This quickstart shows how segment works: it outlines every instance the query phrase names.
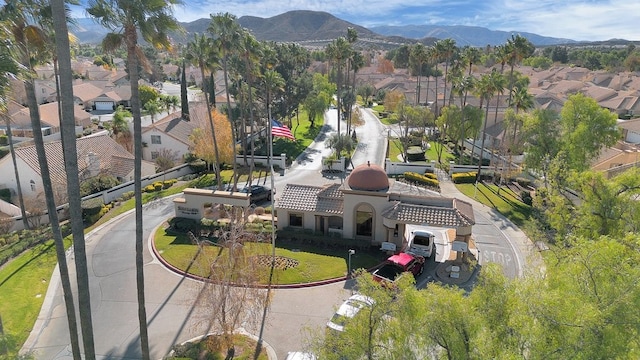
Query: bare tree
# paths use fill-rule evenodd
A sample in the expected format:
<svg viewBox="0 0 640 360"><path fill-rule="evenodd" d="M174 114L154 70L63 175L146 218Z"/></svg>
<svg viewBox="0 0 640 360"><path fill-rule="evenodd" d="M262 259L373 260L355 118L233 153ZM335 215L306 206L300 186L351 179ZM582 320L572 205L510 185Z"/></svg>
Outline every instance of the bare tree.
<svg viewBox="0 0 640 360"><path fill-rule="evenodd" d="M166 148L163 148L158 151L158 155L155 160L155 163L159 172L165 171L174 167L178 159L178 151Z"/></svg>
<svg viewBox="0 0 640 360"><path fill-rule="evenodd" d="M265 291L257 285L264 282L268 276L271 256L267 254L257 254L249 250L248 242L265 240L261 234L254 234L245 230L244 221L245 215L244 210L233 208L230 216L236 220L231 222L228 229L219 232L219 238L218 243L227 250L218 256L219 252L208 260L209 268L208 280L204 285L199 297L199 309L203 312L205 321L221 332L223 344L227 349L227 355L234 353L233 334L241 327L258 325L261 318L263 308L269 305L270 299L264 296ZM207 242L201 241L191 234L191 238L202 248L209 246ZM204 250L200 254L207 254Z"/></svg>

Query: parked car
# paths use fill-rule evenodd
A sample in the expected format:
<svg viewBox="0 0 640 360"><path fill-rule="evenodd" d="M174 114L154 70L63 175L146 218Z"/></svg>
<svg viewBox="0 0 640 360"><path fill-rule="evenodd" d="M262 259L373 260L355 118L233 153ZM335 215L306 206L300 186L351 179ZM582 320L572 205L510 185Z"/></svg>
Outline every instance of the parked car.
<svg viewBox="0 0 640 360"><path fill-rule="evenodd" d="M349 297L338 309L327 324L327 327L342 332L345 326L351 318L352 318L363 308L367 306L371 306L374 304L374 300L364 295L356 294Z"/></svg>
<svg viewBox="0 0 640 360"><path fill-rule="evenodd" d="M380 282L385 285L392 284L403 274L407 272L412 273L414 277L418 277L423 272L425 259L424 257L408 253L399 253L388 258L382 266L377 269L372 273L375 280Z"/></svg>
<svg viewBox="0 0 640 360"><path fill-rule="evenodd" d="M297 352L288 352L287 356L285 360L317 360L317 358L314 354L303 352L299 352L295 351Z"/></svg>
<svg viewBox="0 0 640 360"><path fill-rule="evenodd" d="M240 190L240 192L245 193L249 193L251 202L256 203L263 201L271 201L271 189L264 186L258 185L252 185L249 187L245 187Z"/></svg>

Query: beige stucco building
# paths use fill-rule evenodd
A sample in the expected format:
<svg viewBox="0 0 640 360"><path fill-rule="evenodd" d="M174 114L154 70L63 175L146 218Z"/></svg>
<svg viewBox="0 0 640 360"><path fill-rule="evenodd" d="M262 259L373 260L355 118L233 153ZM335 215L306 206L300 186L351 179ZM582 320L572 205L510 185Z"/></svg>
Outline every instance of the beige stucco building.
<svg viewBox="0 0 640 360"><path fill-rule="evenodd" d="M455 229L458 239L468 240L475 222L471 203L454 198L410 194L388 177L383 167L372 164L364 164L355 168L343 184L329 184L322 186L287 184L283 190L276 204L279 229L287 228L308 230L334 237L367 241L373 246L392 243L401 248L405 245L403 236L406 224L423 225Z"/></svg>

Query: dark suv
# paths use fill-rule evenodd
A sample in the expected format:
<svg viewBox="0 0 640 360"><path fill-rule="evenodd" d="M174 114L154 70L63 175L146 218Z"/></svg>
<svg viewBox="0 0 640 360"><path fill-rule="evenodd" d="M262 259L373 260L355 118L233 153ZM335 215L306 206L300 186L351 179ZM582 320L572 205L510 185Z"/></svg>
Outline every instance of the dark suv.
<svg viewBox="0 0 640 360"><path fill-rule="evenodd" d="M240 190L240 192L245 193L250 193L250 199L252 203L257 203L263 201L271 201L271 189L264 186L258 185L251 185L250 187L246 187Z"/></svg>

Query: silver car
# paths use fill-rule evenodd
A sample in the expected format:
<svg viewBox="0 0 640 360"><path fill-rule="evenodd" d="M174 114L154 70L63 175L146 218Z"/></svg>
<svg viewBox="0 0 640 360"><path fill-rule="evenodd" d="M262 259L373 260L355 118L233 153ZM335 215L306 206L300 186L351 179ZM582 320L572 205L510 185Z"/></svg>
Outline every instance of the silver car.
<svg viewBox="0 0 640 360"><path fill-rule="evenodd" d="M338 309L327 324L327 327L342 332L345 326L351 318L353 318L360 310L366 306L371 306L374 304L374 300L364 295L356 294L349 297Z"/></svg>

